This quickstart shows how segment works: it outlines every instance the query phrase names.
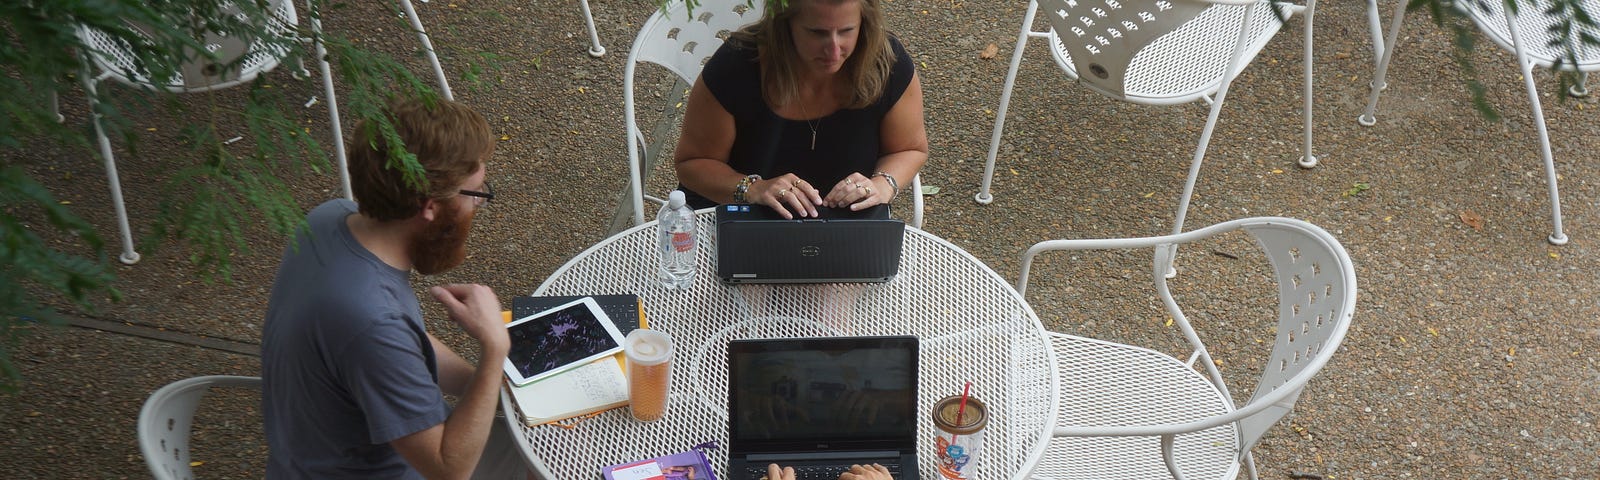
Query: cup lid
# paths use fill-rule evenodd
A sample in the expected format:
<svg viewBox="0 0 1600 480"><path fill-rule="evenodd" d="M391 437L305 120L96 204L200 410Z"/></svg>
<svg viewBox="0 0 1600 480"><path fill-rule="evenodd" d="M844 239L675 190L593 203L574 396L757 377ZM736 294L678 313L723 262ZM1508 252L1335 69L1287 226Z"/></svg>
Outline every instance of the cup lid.
<svg viewBox="0 0 1600 480"><path fill-rule="evenodd" d="M934 404L932 411L932 418L936 427L947 432L960 435L967 435L980 431L986 426L988 414L986 404L974 397L968 395L964 411L961 406L962 400L961 395L951 395L941 399Z"/></svg>

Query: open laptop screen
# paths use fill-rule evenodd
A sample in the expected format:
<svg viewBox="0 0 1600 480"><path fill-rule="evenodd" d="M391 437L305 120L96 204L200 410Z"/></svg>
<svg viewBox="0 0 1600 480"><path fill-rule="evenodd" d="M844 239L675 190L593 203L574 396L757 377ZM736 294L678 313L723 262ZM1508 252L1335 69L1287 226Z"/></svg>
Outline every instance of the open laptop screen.
<svg viewBox="0 0 1600 480"><path fill-rule="evenodd" d="M891 448L905 442L914 443L916 424L917 340L913 337L851 337L741 341L730 342L730 444L737 448L749 451L802 451L814 449Z"/></svg>

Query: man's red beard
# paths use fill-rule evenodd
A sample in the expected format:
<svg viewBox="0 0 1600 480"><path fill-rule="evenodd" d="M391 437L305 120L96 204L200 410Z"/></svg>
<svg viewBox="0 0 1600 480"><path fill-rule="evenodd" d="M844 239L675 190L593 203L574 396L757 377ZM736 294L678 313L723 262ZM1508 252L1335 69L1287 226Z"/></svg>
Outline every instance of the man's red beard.
<svg viewBox="0 0 1600 480"><path fill-rule="evenodd" d="M445 272L461 264L466 258L466 241L476 209L463 216L452 204L439 210L439 215L414 237L408 246L408 251L415 271L424 275L431 275Z"/></svg>

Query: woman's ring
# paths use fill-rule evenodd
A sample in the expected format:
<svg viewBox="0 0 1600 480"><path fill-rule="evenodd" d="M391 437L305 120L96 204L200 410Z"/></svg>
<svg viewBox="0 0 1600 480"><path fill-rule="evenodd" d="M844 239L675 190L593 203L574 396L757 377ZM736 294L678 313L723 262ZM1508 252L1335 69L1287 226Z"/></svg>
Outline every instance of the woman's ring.
<svg viewBox="0 0 1600 480"><path fill-rule="evenodd" d="M864 187L864 190L866 194L870 196L873 195L873 191L871 187L869 185L868 187Z"/></svg>
<svg viewBox="0 0 1600 480"><path fill-rule="evenodd" d="M786 196L789 192L789 188L783 188L785 189L780 189L776 194L780 197Z"/></svg>
<svg viewBox="0 0 1600 480"><path fill-rule="evenodd" d="M798 179L791 181L791 186L796 187L796 188L800 187L803 181Z"/></svg>

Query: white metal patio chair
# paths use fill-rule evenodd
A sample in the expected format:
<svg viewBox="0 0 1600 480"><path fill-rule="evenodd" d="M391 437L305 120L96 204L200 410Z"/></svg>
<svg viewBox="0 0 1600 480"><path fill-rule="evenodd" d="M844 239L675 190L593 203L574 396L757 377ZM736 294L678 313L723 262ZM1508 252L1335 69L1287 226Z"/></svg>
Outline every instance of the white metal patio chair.
<svg viewBox="0 0 1600 480"><path fill-rule="evenodd" d="M1231 82L1284 24L1272 10L1279 9L1285 19L1302 11L1305 17L1304 106L1304 143L1300 166L1310 168L1318 162L1312 150L1312 40L1315 0L1307 0L1303 6L1264 0L1034 0L1029 3L1006 76L984 168L981 186L975 198L981 205L993 202L991 187L1006 115L1025 47L1030 37L1049 39L1051 56L1064 73L1092 90L1118 100L1147 105L1175 105L1202 99L1212 105L1194 154L1173 225L1173 233L1181 232L1198 174ZM1048 29L1033 31L1036 13L1043 12Z"/></svg>
<svg viewBox="0 0 1600 480"><path fill-rule="evenodd" d="M1257 477L1251 450L1269 428L1290 412L1305 385L1337 351L1350 325L1357 291L1352 262L1343 247L1327 231L1302 221L1271 216L1235 220L1180 234L1155 237L1091 240L1055 240L1036 243L1023 254L1018 288L1025 296L1033 259L1044 251L1110 249L1152 249L1155 254L1151 272L1156 292L1192 350L1184 360L1145 348L1054 333L1050 334L1064 389L1058 395L1055 437L1031 475L1037 479L1064 479L1235 478L1244 464L1251 478ZM1242 229L1252 235L1270 262L1278 290L1276 336L1252 397L1241 405L1236 405L1217 364L1169 290L1165 271L1172 244L1187 243Z"/></svg>
<svg viewBox="0 0 1600 480"><path fill-rule="evenodd" d="M1570 241L1564 232L1555 165L1546 125L1533 74L1534 65L1548 70L1560 63L1560 70L1580 72L1580 79L1568 91L1569 95L1580 97L1588 94L1584 84L1587 72L1600 71L1600 48L1577 41L1567 42L1555 35L1557 23L1571 14L1555 16L1544 14L1551 5L1549 1L1521 2L1522 15L1507 9L1504 0L1458 0L1450 4L1459 12L1471 19L1481 32L1495 43L1513 54L1528 95L1549 191L1553 231L1546 240L1553 245L1565 245ZM1377 105L1382 91L1386 86L1386 74L1404 21L1407 2L1401 1L1396 8L1382 55L1378 60L1369 101L1357 121L1364 126L1375 126ZM1575 39L1582 35L1600 36L1600 29L1574 22L1571 38ZM1582 8L1591 13L1600 12L1600 0L1581 0ZM1576 63L1569 62L1566 55L1569 46L1576 55ZM1368 9L1376 9L1374 2Z"/></svg>
<svg viewBox="0 0 1600 480"><path fill-rule="evenodd" d="M644 224L644 199L663 205L664 199L643 194L645 160L658 153L653 150L637 123L634 90L636 67L641 62L653 63L666 68L687 84L692 84L698 77L706 60L722 45L728 33L759 20L764 12L765 0L756 0L747 5L745 0L702 0L691 17L684 2L677 0L652 15L644 24L634 42L625 65L624 82L624 107L629 160L629 180L628 201L632 202L633 225ZM912 225L920 228L922 224L923 200L920 175L912 177L910 189L913 213Z"/></svg>
<svg viewBox="0 0 1600 480"><path fill-rule="evenodd" d="M122 248L119 261L130 265L138 262L140 257L133 244L132 234L111 145L97 113L97 86L107 78L134 88L156 89L178 93L194 93L226 88L250 82L263 73L273 70L289 52L279 44L259 38L250 43L216 34L207 35L203 42L216 54L217 62L198 60L180 67L180 73L167 82L157 82L139 68L127 46L105 33L91 28L79 28L77 34L92 50L85 53L85 72L81 79L90 105L91 121L106 170ZM328 55L322 42L320 16L313 14L310 22L314 44L324 87L342 190L346 198L352 197L341 125ZM444 98L453 99L445 74L410 0L399 1L416 34L438 80ZM270 0L267 9L269 30L286 37L294 35L299 20L293 0ZM243 15L236 6L226 4L223 11ZM318 9L318 0L307 0L307 8ZM302 66L295 76L303 78L306 74ZM59 104L52 96L52 108ZM57 109L57 121L64 120ZM229 62L243 58L235 66Z"/></svg>
<svg viewBox="0 0 1600 480"><path fill-rule="evenodd" d="M235 388L261 390L261 379L257 377L230 376L203 376L180 380L169 384L152 393L143 405L137 423L139 447L147 465L156 480L193 479L189 441L195 412L206 393L213 388Z"/></svg>
<svg viewBox="0 0 1600 480"><path fill-rule="evenodd" d="M128 46L104 32L91 28L79 27L76 35L92 50L84 53L84 74L80 76L90 108L91 122L106 170L122 248L119 260L125 264L136 264L141 257L135 250L112 147L98 115L98 86L103 80L111 79L127 86L176 92L202 92L231 87L252 81L259 75L276 67L288 52L282 45L267 39L258 38L249 43L217 34L208 34L202 41L216 56L216 62L198 58L190 63L180 66L178 74L166 82L157 82L136 64ZM268 29L286 38L293 35L297 19L295 8L291 0L273 0L265 10ZM251 22L239 8L231 4L224 4L222 12L239 16L240 21ZM53 96L52 107L58 106ZM58 121L63 120L57 109Z"/></svg>

